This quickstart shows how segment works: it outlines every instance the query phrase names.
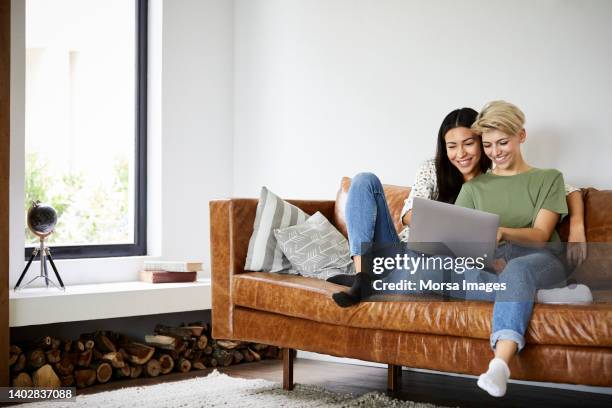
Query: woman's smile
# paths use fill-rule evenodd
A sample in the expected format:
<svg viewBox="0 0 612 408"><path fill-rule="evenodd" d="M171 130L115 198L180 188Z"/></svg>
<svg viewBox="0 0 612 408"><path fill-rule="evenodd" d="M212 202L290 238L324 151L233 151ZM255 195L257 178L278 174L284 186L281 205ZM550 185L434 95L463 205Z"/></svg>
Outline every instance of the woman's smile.
<svg viewBox="0 0 612 408"><path fill-rule="evenodd" d="M481 158L481 150L479 140L468 127L457 127L448 131L445 136L445 140L447 156L450 162L460 171L466 181L478 174L480 170L478 166Z"/></svg>

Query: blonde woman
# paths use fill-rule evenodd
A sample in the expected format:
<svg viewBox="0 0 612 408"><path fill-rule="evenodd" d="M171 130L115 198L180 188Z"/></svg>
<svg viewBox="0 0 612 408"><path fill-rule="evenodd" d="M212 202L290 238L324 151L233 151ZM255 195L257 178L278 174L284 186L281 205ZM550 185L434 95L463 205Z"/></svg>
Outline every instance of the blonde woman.
<svg viewBox="0 0 612 408"><path fill-rule="evenodd" d="M567 213L563 176L559 171L552 169L540 169L530 166L523 158L521 146L527 139L524 114L517 106L504 101L495 101L485 105L472 126L473 133L481 136L484 152L492 160L494 167L491 172L483 174L464 184L456 200L457 205L498 214L501 218L497 238L504 248L502 257L499 261L499 281L507 283L508 291L496 295L492 322L493 332L490 339L494 354L487 371L479 377L477 385L493 396L504 396L510 373L509 365L516 353L521 351L525 344L524 336L531 317L536 290L558 284L565 274L564 267L553 247L541 244L560 242L555 228L560 218Z"/></svg>

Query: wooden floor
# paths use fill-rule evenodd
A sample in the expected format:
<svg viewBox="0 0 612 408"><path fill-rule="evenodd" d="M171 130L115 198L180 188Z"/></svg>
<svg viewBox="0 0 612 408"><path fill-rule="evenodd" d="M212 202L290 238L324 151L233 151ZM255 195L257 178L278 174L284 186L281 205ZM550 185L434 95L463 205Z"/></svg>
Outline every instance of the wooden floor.
<svg viewBox="0 0 612 408"><path fill-rule="evenodd" d="M427 402L438 405L456 407L590 407L612 407L612 396L599 394L555 389L514 384L510 384L507 394L504 398L492 398L476 386L474 379L410 371L403 370L402 379L402 391L389 395L404 400ZM333 391L351 393L358 395L373 391L386 391L387 370L375 367L352 365L302 359L295 359L294 378L296 383L319 385ZM256 363L239 364L218 370L229 375L244 378L260 378L278 382L282 382L282 360L266 360ZM151 385L162 382L183 380L189 378L207 375L212 369L193 371L185 374L175 373L154 378L142 378L131 380L119 381L78 390L78 394L88 394L131 386Z"/></svg>

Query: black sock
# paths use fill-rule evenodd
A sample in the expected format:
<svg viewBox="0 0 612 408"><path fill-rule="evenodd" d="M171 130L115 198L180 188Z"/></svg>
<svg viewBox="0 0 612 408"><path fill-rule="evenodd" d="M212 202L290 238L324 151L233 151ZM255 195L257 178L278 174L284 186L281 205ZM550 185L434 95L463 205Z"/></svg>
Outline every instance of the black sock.
<svg viewBox="0 0 612 408"><path fill-rule="evenodd" d="M327 279L327 281L333 283L345 286L352 287L355 281L355 274L338 274Z"/></svg>
<svg viewBox="0 0 612 408"><path fill-rule="evenodd" d="M362 291L367 290L369 285L371 285L371 281L369 277L365 273L361 272L355 275L355 280L353 284L349 290L345 292L337 292L332 295L332 297L338 306L345 308L359 303L362 299Z"/></svg>

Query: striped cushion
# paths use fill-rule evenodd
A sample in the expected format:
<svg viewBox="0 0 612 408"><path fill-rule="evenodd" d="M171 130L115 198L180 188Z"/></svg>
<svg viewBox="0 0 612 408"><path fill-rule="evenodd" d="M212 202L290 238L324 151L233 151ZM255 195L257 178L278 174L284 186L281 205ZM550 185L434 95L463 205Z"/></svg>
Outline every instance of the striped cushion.
<svg viewBox="0 0 612 408"><path fill-rule="evenodd" d="M275 237L273 233L274 229L292 226L304 222L310 216L295 206L288 203L280 198L265 187L262 187L260 198L258 203L254 225L253 233L250 239L245 266L245 270L256 271L277 272L291 268L291 264L279 248Z"/></svg>

